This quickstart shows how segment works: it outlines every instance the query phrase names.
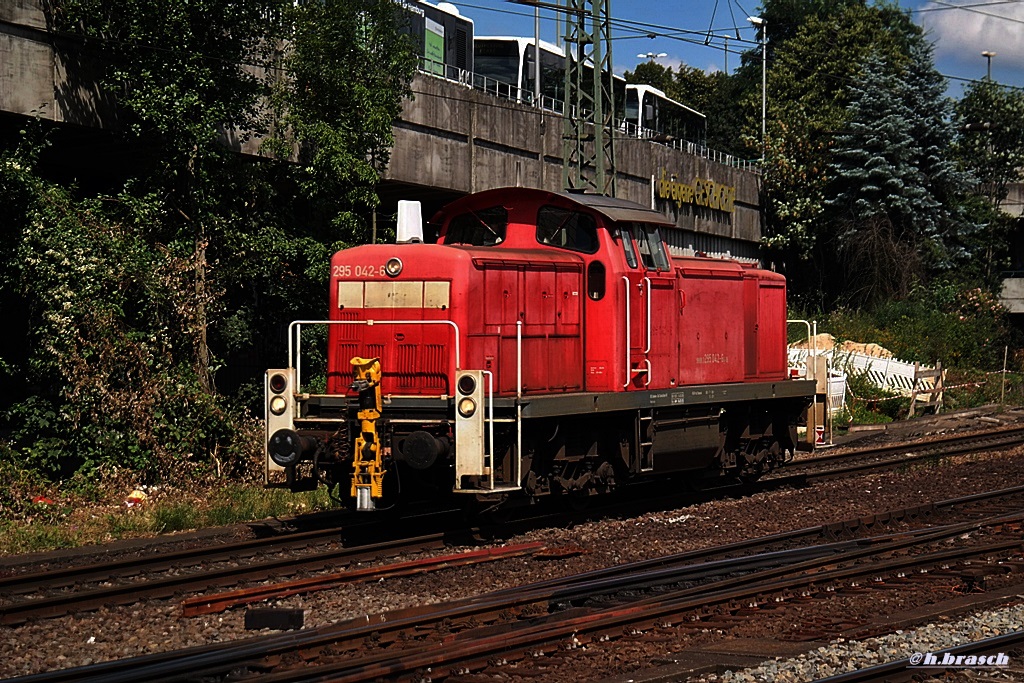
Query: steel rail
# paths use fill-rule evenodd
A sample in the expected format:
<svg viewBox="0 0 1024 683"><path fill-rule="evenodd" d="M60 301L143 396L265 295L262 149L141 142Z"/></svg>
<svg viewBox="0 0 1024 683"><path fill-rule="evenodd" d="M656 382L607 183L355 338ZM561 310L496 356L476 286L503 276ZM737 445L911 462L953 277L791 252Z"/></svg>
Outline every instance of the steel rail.
<svg viewBox="0 0 1024 683"><path fill-rule="evenodd" d="M1006 443L1024 443L1024 426L1015 426L1006 428L948 436L936 440L909 444L904 443L859 449L853 449L845 453L811 457L792 462L791 467L800 467L806 465L826 464L831 461L839 461L844 459L864 457L895 455L931 448L940 448L962 443L974 444L975 450L986 447L983 442L989 440L1006 441Z"/></svg>
<svg viewBox="0 0 1024 683"><path fill-rule="evenodd" d="M68 595L61 595L10 602L0 605L0 625L18 625L34 618L47 618L119 604L132 604L146 598L169 598L182 591L206 590L212 586L231 585L242 581L263 580L271 575L280 573L293 574L300 571L321 569L341 562L348 563L376 559L383 553L416 552L441 548L445 546L446 532L440 532L409 539L401 539L345 548L304 558L279 558L242 567L232 567L192 574L166 576L143 582L104 586Z"/></svg>
<svg viewBox="0 0 1024 683"><path fill-rule="evenodd" d="M193 560L204 563L227 561L264 552L278 552L306 547L313 543L340 539L341 530L337 528L294 533L275 538L251 539L213 546L206 546L161 553L158 547L154 550L160 554L125 558L85 565L74 565L0 577L0 594L24 593L42 588L57 588L104 580L134 576L146 572L153 572L181 568L183 564Z"/></svg>
<svg viewBox="0 0 1024 683"><path fill-rule="evenodd" d="M441 607L419 608L365 617L346 624L312 630L308 632L252 639L227 646L208 646L172 653L164 653L20 679L24 681L51 682L73 680L133 681L142 678L156 680L184 680L193 675L214 675L216 671L256 662L266 656L302 649L309 650L346 641L359 641L369 636L388 641L394 640L393 634L400 628L418 626L443 620L462 621L500 612L514 606L546 601L566 602L593 592L596 584L607 594L610 584L591 583L584 587L576 577L570 577L559 590L549 582L540 583L534 592L529 585L517 590L511 598L503 592L468 599ZM912 535L902 534L885 537L888 542L879 541L871 547L836 558L834 553L815 560L802 559L798 551L790 556L803 561L774 570L747 575L715 584L713 594L734 599L767 590L765 582L793 572L869 556L961 534L968 530L996 522L988 520L951 525L938 529L924 529ZM711 597L705 585L691 590L673 593L678 600L689 601L690 608L703 604ZM735 560L718 566L683 567L676 572L712 573L716 570L728 573L739 566ZM970 502L1021 493L1020 487L963 499ZM854 573L876 573L877 567L856 567ZM764 562L764 558L754 557L746 560L748 568ZM637 583L650 582L651 576L641 573L633 578ZM820 573L799 580L817 582L826 578ZM937 504L946 507L955 504L957 498ZM677 604L668 612L683 610L684 606ZM858 546L861 542L844 542L847 547ZM627 585L620 577L614 579L619 586ZM1012 515L997 518L1003 520L1021 518ZM656 602L665 603L665 596L659 596ZM619 573L616 567L609 575ZM1020 546L1016 540L1011 545Z"/></svg>
<svg viewBox="0 0 1024 683"><path fill-rule="evenodd" d="M260 679L268 683L281 683L294 681L329 680L335 683L355 683L384 677L392 679L428 668L435 674L442 676L455 664L471 669L483 666L491 656L546 646L571 638L598 633L614 634L625 628L642 628L664 623L679 613L710 605L750 599L760 595L838 580L877 574L879 567L858 566L846 569L799 575L790 579L767 582L759 573L721 582L710 591L703 586L618 607L576 615L570 611L567 619L551 618L551 623L541 623L508 632L504 624L491 629L472 629L446 637L444 642L418 645L397 654L386 652L324 666L265 675ZM885 570L937 564L955 559L988 555L1022 547L1019 538L1011 541L976 548L947 551L886 563ZM809 571L836 562L835 557L824 561L808 561L804 567ZM887 545L872 550L871 554L888 553L892 548ZM768 570L768 578L773 578L778 570ZM799 565L789 568L797 572Z"/></svg>
<svg viewBox="0 0 1024 683"><path fill-rule="evenodd" d="M0 624L16 625L33 618L46 618L93 609L110 604L129 604L145 597L156 598L168 597L182 591L206 589L213 585L225 586L239 581L261 578L260 574L283 571L291 572L323 566L349 554L352 550L343 550L341 556L320 556L303 561L290 560L266 563L243 570L229 569L209 573L182 576L148 582L138 582L46 598L0 603ZM199 548L97 564L0 577L0 593L7 595L54 589L113 578L125 578L148 572L180 570L183 562L204 563L229 561L245 555L263 552L277 552L331 538L342 533L336 529L293 533L279 538L248 540L216 547L212 553L209 548ZM924 448L935 450L954 444L970 444L955 449L884 462L859 463L843 468L765 479L755 485L759 489L789 485L802 485L808 480L836 477L876 469L888 468L913 461L960 454L992 446L983 444L979 446L979 440L998 440L1009 445L1024 439L1024 428L1011 428L983 434L958 435L949 439L908 446L900 445L845 454L838 459L877 457L881 454ZM836 455L800 461L799 466L837 462ZM354 528L348 527L344 533L351 533Z"/></svg>
<svg viewBox="0 0 1024 683"><path fill-rule="evenodd" d="M961 435L945 440L914 444L860 450L842 454L810 458L793 462L777 477L763 479L767 483L783 477L805 476L809 479L829 479L928 460L974 454L985 450L1008 448L1024 444L1024 427L992 433ZM868 460L872 458L888 458L884 460L860 462L834 468L827 466L848 461Z"/></svg>
<svg viewBox="0 0 1024 683"><path fill-rule="evenodd" d="M934 667L920 668L916 665L912 665L908 658L816 680L814 683L870 683L874 681L895 681L914 680L923 675L932 675L944 670L952 670L938 665ZM1019 631L938 650L935 654L949 654L953 656L966 655L978 655L1000 651L1004 649L1017 648L1024 644L1024 631Z"/></svg>
<svg viewBox="0 0 1024 683"><path fill-rule="evenodd" d="M445 568L475 564L532 554L542 549L545 545L539 541L420 559L380 566L351 569L343 572L237 590L218 594L196 596L182 601L182 615L188 617L217 613L233 607L266 600L330 589L345 583L412 575Z"/></svg>

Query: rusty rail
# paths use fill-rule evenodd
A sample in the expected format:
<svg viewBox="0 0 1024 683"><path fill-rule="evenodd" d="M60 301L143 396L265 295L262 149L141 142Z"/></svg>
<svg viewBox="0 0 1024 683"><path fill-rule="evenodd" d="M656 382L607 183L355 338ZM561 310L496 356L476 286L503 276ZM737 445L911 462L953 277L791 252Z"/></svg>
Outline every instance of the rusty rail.
<svg viewBox="0 0 1024 683"><path fill-rule="evenodd" d="M390 564L379 567L368 567L292 581L209 595L198 596L182 601L183 616L190 617L219 612L233 607L265 600L330 589L347 582L364 581L432 572L449 567L470 565L532 554L544 548L544 543L532 542L517 545L486 549Z"/></svg>
<svg viewBox="0 0 1024 683"><path fill-rule="evenodd" d="M225 646L211 646L98 665L84 670L46 674L25 681L100 680L112 683L145 679L153 681L185 680L201 673L212 678L237 666L251 666L265 672L287 653L297 651L301 660L322 659L321 649L343 652L344 661L301 671L265 673L262 680L281 681L327 675L331 680L365 680L377 676L396 677L429 665L439 676L448 665L472 669L489 656L530 647L549 647L572 634L584 639L585 634L621 634L621 628L641 628L678 619L679 615L709 605L756 599L758 595L791 591L806 587L930 563L950 562L957 558L1020 550L1020 539L915 557L828 570L836 565L880 556L961 535L972 529L1021 521L1024 517L1021 513L870 539L870 543L848 541L794 550L784 562L784 552L773 558L752 556L696 566L685 564L685 553L675 557L681 566L650 569L654 561L665 565L666 558L646 562L633 574L614 567L605 577L599 572L440 605L367 616L344 624L297 633L253 639ZM748 574L636 601L630 605L580 614L579 608L526 623L507 620L524 609L577 602L635 585L665 584L704 575L704 580L734 573L741 568ZM407 647L399 654L381 651L360 657L358 649L368 637L382 645L402 643ZM418 644L418 639L445 623L443 643ZM991 498L1021 494L1020 488L986 494ZM969 495L964 502L983 501L986 497ZM944 501L935 507L949 507L957 501ZM464 630L451 632L452 625L462 625ZM879 521L887 515L875 515L870 521Z"/></svg>

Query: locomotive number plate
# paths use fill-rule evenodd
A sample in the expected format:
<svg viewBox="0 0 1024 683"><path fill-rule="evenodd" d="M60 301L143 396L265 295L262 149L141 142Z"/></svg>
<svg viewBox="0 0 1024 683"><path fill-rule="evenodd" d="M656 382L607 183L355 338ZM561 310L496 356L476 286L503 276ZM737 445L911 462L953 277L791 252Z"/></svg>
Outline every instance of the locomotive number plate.
<svg viewBox="0 0 1024 683"><path fill-rule="evenodd" d="M335 265L332 269L332 276L338 278L344 278L353 277L357 278L382 277L385 275L385 266L381 265L355 264L357 265L346 264L344 265Z"/></svg>

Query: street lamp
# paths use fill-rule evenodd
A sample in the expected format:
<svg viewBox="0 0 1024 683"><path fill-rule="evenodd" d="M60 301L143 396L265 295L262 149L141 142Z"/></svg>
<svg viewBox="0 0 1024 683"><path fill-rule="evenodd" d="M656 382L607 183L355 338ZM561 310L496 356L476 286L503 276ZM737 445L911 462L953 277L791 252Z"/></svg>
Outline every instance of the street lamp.
<svg viewBox="0 0 1024 683"><path fill-rule="evenodd" d="M987 61L987 80L991 80L991 64L992 58L997 55L994 51L984 51L980 54L985 57Z"/></svg>
<svg viewBox="0 0 1024 683"><path fill-rule="evenodd" d="M662 52L658 53L649 52L637 54L637 58L644 59L644 58L649 59L652 61L656 59L667 57L667 53Z"/></svg>
<svg viewBox="0 0 1024 683"><path fill-rule="evenodd" d="M749 16L747 20L751 23L758 29L760 35L762 48L762 124L761 128L762 142L762 153L763 155L766 142L766 51L767 39L766 30L767 20L762 17Z"/></svg>

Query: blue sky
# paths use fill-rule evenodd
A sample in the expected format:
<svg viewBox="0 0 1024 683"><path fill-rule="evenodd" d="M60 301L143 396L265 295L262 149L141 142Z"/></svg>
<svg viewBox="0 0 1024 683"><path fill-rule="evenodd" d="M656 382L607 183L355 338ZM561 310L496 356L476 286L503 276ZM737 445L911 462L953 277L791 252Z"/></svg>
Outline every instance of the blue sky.
<svg viewBox="0 0 1024 683"><path fill-rule="evenodd" d="M658 63L674 67L681 63L707 70L733 70L739 63L738 51L749 48L758 38L747 17L756 14L760 6L759 0L698 0L650 2L642 1L611 0L613 57L617 73L633 69L640 60L637 54L667 54L657 58ZM996 54L991 58L992 78L1001 83L1024 87L1024 0L901 0L901 6L912 11L914 20L925 28L936 49L936 63L940 72L951 78L949 93L958 96L964 83L955 79L979 79L985 77L987 60L981 53L986 50ZM454 3L462 14L474 19L476 35L533 35L533 8L501 0L469 0ZM541 9L541 38L554 43L556 34L554 12ZM709 28L712 37L709 44L705 45ZM742 42L736 40L737 27Z"/></svg>

